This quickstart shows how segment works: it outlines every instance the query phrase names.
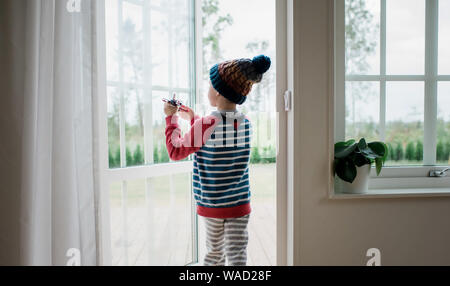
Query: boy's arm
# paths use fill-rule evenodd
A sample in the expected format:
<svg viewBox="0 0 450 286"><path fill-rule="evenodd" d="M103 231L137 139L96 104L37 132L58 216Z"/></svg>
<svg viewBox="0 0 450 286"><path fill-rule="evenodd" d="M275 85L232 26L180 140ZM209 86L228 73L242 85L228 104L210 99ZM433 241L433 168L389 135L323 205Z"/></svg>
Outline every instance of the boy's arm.
<svg viewBox="0 0 450 286"><path fill-rule="evenodd" d="M177 115L166 116L166 127L165 131L166 139L166 145L170 159L175 160L181 160L200 149L210 136L214 128L214 126L217 120L214 116L210 116L202 118L200 116L194 117L191 121L191 127L188 133L186 133L182 138L181 133L181 129L179 128Z"/></svg>

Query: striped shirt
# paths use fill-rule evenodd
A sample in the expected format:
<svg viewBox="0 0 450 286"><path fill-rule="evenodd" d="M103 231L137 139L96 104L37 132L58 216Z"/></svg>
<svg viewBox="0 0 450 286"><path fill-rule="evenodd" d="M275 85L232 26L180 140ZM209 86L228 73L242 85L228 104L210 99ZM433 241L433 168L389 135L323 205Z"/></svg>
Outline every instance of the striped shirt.
<svg viewBox="0 0 450 286"><path fill-rule="evenodd" d="M190 133L194 133L194 129L201 130L202 139L201 143L194 140L192 135L186 134L183 143L197 143L196 146L184 147L191 149L182 151L183 147L170 148L169 144L167 138L170 135L166 126L166 141L169 152L169 156L173 159L182 159L193 153L193 173L192 177L194 198L197 204L197 212L200 216L219 218L227 218L244 216L251 212L250 203L250 190L248 165L250 156L250 145L252 132L250 120L240 112L223 112L215 111L206 118L197 118L193 120Z"/></svg>

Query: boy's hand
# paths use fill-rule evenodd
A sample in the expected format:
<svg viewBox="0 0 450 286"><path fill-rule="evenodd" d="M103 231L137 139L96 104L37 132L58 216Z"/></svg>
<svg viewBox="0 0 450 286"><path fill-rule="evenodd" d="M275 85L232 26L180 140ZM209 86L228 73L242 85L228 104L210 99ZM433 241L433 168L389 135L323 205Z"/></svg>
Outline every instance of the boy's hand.
<svg viewBox="0 0 450 286"><path fill-rule="evenodd" d="M193 119L195 115L194 111L190 108L184 105L180 108L180 114L179 112L181 118L185 119L186 120L190 121Z"/></svg>
<svg viewBox="0 0 450 286"><path fill-rule="evenodd" d="M165 112L166 116L170 116L175 114L177 112L178 108L174 106L167 102L164 105L164 114Z"/></svg>

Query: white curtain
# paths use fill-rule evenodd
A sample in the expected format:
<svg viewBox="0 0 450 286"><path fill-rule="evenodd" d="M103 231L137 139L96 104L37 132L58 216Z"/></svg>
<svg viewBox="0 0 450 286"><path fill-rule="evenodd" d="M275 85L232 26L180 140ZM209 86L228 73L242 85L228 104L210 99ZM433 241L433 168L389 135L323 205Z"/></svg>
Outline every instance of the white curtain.
<svg viewBox="0 0 450 286"><path fill-rule="evenodd" d="M19 189L2 190L0 196L2 215L11 214L11 218L0 220L4 224L0 230L13 232L8 234L0 232L1 247L10 247L0 259L0 264L41 265L65 265L70 264L97 265L96 209L97 205L95 162L94 156L93 105L97 81L95 71L96 58L95 43L96 30L95 23L97 0L79 0L79 11L76 3L68 6L68 0L2 0L1 15L9 18L1 21L2 46L11 56L6 66L0 68L11 75L12 81L2 81L2 89L10 93L5 95L14 97L10 105L23 114L16 116L10 127L20 133L14 139L21 139L20 152L20 175L15 179L20 179L20 184L11 183L14 178L5 178L9 185ZM17 195L10 196L6 193L13 192Z"/></svg>

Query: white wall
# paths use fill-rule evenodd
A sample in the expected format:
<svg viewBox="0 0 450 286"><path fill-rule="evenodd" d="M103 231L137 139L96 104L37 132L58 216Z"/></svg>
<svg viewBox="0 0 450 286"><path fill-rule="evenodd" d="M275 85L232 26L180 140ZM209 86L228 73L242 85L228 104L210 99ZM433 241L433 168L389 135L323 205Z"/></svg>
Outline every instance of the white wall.
<svg viewBox="0 0 450 286"><path fill-rule="evenodd" d="M294 26L293 42L294 46L293 70L294 74L290 84L294 91L294 105L293 118L295 126L293 137L295 147L294 156L295 167L293 180L294 188L293 203L294 221L294 254L293 261L295 265L365 265L368 259L365 255L367 250L374 247L381 250L381 265L450 265L450 197L362 199L334 200L328 198L328 191L331 181L331 173L333 138L332 85L332 41L333 37L332 0L293 0Z"/></svg>

